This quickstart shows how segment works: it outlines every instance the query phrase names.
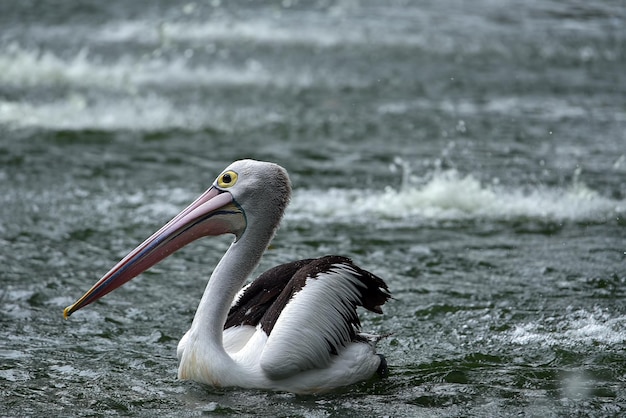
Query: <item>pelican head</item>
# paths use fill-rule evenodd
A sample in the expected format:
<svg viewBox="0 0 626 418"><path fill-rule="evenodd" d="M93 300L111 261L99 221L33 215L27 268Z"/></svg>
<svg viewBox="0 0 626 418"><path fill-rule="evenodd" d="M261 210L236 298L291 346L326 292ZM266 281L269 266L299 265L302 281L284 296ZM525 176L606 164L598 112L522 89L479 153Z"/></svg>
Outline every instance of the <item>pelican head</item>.
<svg viewBox="0 0 626 418"><path fill-rule="evenodd" d="M107 273L88 291L78 301L64 309L65 319L76 311L92 303L140 274L186 245L204 236L215 236L225 234L234 234L236 243L248 235L269 241L275 232L290 197L291 189L290 182L286 171L277 164L252 160L240 160L229 165L216 179L210 188L159 230L132 251Z"/></svg>

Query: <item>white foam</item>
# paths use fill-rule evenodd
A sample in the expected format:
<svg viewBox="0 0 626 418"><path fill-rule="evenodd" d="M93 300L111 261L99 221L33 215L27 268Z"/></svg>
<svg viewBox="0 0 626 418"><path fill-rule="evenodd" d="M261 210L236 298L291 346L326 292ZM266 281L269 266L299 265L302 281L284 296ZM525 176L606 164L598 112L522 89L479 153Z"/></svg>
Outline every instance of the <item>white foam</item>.
<svg viewBox="0 0 626 418"><path fill-rule="evenodd" d="M567 188L551 188L543 186L521 189L497 185L483 184L471 174L463 175L456 170L436 171L425 179L419 179L397 190L390 187L384 190L333 189L329 190L296 190L288 215L293 218L310 218L318 221L342 219L349 221L374 217L386 219L425 219L444 220L467 219L492 219L507 220L525 218L552 221L603 221L622 214L626 211L626 202L604 197L577 181Z"/></svg>
<svg viewBox="0 0 626 418"><path fill-rule="evenodd" d="M21 359L27 356L25 352L21 351L6 349L0 349L0 358L5 359L16 360Z"/></svg>
<svg viewBox="0 0 626 418"><path fill-rule="evenodd" d="M227 65L216 63L204 65L192 64L191 54L180 53L166 59L157 48L154 53L140 56L124 55L115 58L105 59L90 53L88 49L83 49L72 56L62 57L48 50L24 49L15 43L0 51L0 84L18 87L58 86L80 88L97 88L101 90L134 95L153 87L165 87L170 90L173 86L188 88L223 86L270 86L284 88L294 86L307 87L313 84L355 86L360 82L354 78L344 79L314 73L315 69L298 71L280 71L265 68L260 62L251 59L240 65Z"/></svg>
<svg viewBox="0 0 626 418"><path fill-rule="evenodd" d="M4 369L0 371L0 379L2 379L11 382L24 382L30 380L31 376L27 370L17 369Z"/></svg>
<svg viewBox="0 0 626 418"><path fill-rule="evenodd" d="M50 51L24 49L15 43L0 51L0 85L45 91L49 88L61 87L68 92L65 97L36 100L24 98L18 101L0 99L0 124L15 127L37 127L53 129L156 130L172 128L201 129L207 127L229 131L234 126L254 127L269 121L278 121L281 116L258 107L230 109L219 103L188 103L181 105L168 93L174 88L208 88L216 86L306 86L319 82L336 82L331 77L318 76L306 71L277 74L264 68L259 62L251 61L239 67L221 65L193 66L185 55L165 58L157 54L140 57L124 56L111 60L93 56L85 49L69 57L62 57Z"/></svg>
<svg viewBox="0 0 626 418"><path fill-rule="evenodd" d="M396 101L383 103L378 106L378 112L382 114L404 114L425 109L442 111L460 117L469 117L481 114L491 114L512 116L530 116L538 119L556 121L566 119L574 119L584 117L591 117L595 120L610 121L626 121L626 117L622 109L606 107L598 108L581 105L579 101L543 96L501 96L487 99L483 101L477 101L465 99L452 100L444 99L440 101L419 99L407 101Z"/></svg>
<svg viewBox="0 0 626 418"><path fill-rule="evenodd" d="M584 309L576 310L569 310L564 317L549 317L537 322L521 324L509 333L509 338L513 343L525 345L532 344L538 344L548 346L573 347L573 346L602 344L607 345L622 345L626 340L625 316L612 316L601 308L597 308L591 312Z"/></svg>
<svg viewBox="0 0 626 418"><path fill-rule="evenodd" d="M103 89L135 93L140 87L148 85L185 85L192 86L268 84L275 78L254 60L241 67L229 67L216 65L204 67L193 67L185 55L167 59L157 54L137 57L126 55L113 60L105 60L100 57L94 56L85 48L71 57L61 57L51 51L24 49L13 43L0 53L0 84L23 87L62 85L81 87L98 87Z"/></svg>
<svg viewBox="0 0 626 418"><path fill-rule="evenodd" d="M202 21L178 21L160 22L144 20L128 20L102 26L90 34L92 38L99 41L116 43L134 41L161 45L174 42L193 42L205 44L213 42L249 42L280 45L309 45L324 48L334 47L338 45L411 45L428 46L428 40L411 30L397 30L397 28L381 27L379 21L360 21L355 24L346 24L342 21L325 16L317 18L313 15L305 15L302 19L284 20L276 20L265 17L247 18L240 17L236 20L224 18Z"/></svg>
<svg viewBox="0 0 626 418"><path fill-rule="evenodd" d="M64 100L35 105L27 102L16 102L0 101L0 123L15 127L39 127L53 129L133 129L138 130L188 126L190 121L181 112L175 112L171 104L165 100L154 96L144 98L128 99L119 100L115 107L110 103L97 102L89 103L84 96L76 94L70 96Z"/></svg>
<svg viewBox="0 0 626 418"><path fill-rule="evenodd" d="M153 131L168 129L198 129L209 128L227 131L232 130L234 126L251 128L272 121L280 120L281 116L274 113L269 113L260 108L240 108L233 110L226 108L190 104L186 105L177 105L167 98L153 93L140 96L123 96L119 98L100 98L91 100L79 93L73 93L62 99L51 102L41 102L36 105L25 101L21 102L4 101L0 100L0 124L12 127L36 127L50 129L79 130L83 129Z"/></svg>

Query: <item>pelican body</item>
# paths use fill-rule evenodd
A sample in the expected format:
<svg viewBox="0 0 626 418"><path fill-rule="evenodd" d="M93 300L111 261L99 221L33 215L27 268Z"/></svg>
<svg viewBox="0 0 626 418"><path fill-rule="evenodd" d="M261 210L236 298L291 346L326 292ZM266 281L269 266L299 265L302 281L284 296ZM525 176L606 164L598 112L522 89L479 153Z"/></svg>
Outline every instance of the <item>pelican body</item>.
<svg viewBox="0 0 626 418"><path fill-rule="evenodd" d="M290 199L291 187L287 172L279 165L251 160L241 160L233 163L218 176L213 185L190 205L120 261L75 303L64 310L65 317L93 302L130 280L179 249L198 238L232 233L235 239L212 272L190 328L178 344L179 378L192 380L216 387L235 387L265 389L307 394L324 392L371 378L376 373L387 374L385 358L374 351L379 336L361 333L356 308L360 306L377 313L382 313L381 307L390 297L387 285L382 279L356 266L347 257L333 256L296 261L272 268L244 287L246 280L255 268L274 235Z"/></svg>

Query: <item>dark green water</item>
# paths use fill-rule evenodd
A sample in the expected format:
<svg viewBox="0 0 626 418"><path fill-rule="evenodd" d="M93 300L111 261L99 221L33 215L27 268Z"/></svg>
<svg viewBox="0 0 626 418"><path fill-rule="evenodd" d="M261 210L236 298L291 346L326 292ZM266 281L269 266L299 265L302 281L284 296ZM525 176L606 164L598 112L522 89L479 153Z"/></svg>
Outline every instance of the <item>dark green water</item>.
<svg viewBox="0 0 626 418"><path fill-rule="evenodd" d="M148 1L0 2L0 416L188 416L211 415L264 416L619 416L626 411L626 70L626 8L621 1L571 2L545 1L507 2L446 0L412 2L200 2ZM390 377L314 398L250 390L216 390L191 382L177 382L175 347L190 323L210 272L229 244L229 237L199 241L65 322L61 313L117 261L203 191L229 162L244 157L275 161L288 169L296 192L281 229L258 270L288 261L331 253L345 254L387 280L395 298L387 304L384 317L363 314L363 329L392 334L378 345L390 363Z"/></svg>

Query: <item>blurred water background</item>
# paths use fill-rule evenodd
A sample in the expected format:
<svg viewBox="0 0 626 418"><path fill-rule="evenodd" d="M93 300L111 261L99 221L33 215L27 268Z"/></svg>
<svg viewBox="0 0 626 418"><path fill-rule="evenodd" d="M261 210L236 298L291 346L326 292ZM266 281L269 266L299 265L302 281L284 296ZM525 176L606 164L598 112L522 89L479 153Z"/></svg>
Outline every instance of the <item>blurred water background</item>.
<svg viewBox="0 0 626 418"><path fill-rule="evenodd" d="M294 1L0 1L0 416L197 416L211 414L246 416L618 416L626 411L626 220L626 8L622 0L574 1ZM389 360L391 376L318 397L235 389L219 390L176 379L176 344L189 325L208 276L229 243L229 238L199 241L65 322L61 313L117 261L201 193L230 161L246 157L274 161L288 168L296 192L280 231L260 265L259 272L279 263L331 253L343 254L386 279L394 295L383 316L363 315L363 329L392 334L378 346Z"/></svg>

